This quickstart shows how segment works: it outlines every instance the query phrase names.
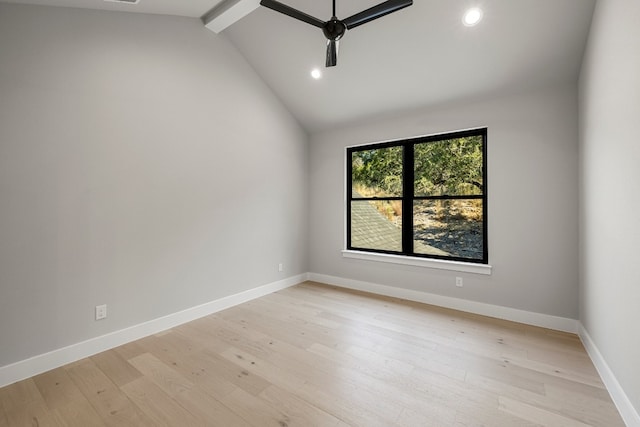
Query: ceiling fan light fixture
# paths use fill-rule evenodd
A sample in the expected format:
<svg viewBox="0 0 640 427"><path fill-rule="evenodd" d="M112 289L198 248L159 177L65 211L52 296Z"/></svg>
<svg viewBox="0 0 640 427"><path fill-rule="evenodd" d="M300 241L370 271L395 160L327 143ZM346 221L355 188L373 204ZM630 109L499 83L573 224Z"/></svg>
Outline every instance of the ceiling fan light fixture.
<svg viewBox="0 0 640 427"><path fill-rule="evenodd" d="M327 40L326 62L325 65L327 67L332 67L337 65L337 61L339 41L337 40Z"/></svg>
<svg viewBox="0 0 640 427"><path fill-rule="evenodd" d="M479 8L475 7L467 10L464 14L462 19L465 26L474 26L478 24L481 20L483 16L483 11Z"/></svg>
<svg viewBox="0 0 640 427"><path fill-rule="evenodd" d="M317 80L321 78L322 76L321 70L317 68L313 68L315 69L312 69L310 74L313 79Z"/></svg>

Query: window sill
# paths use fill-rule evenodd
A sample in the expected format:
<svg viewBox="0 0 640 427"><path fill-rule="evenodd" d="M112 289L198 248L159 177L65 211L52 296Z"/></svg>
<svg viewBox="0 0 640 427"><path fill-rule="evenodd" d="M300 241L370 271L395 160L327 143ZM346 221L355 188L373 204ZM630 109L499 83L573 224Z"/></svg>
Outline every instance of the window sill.
<svg viewBox="0 0 640 427"><path fill-rule="evenodd" d="M492 266L485 264L467 263L463 262L434 259L421 258L398 255L375 253L351 250L342 250L343 257L370 261L381 262L430 268L487 275L491 275L492 271Z"/></svg>

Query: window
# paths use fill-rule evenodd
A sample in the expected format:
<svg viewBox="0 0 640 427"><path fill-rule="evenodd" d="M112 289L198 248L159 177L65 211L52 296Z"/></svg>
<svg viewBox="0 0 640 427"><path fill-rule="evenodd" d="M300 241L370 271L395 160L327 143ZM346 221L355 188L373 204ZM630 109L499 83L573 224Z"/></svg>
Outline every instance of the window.
<svg viewBox="0 0 640 427"><path fill-rule="evenodd" d="M347 249L353 250L488 264L487 230L486 151L487 129L483 128L467 131L347 148Z"/></svg>

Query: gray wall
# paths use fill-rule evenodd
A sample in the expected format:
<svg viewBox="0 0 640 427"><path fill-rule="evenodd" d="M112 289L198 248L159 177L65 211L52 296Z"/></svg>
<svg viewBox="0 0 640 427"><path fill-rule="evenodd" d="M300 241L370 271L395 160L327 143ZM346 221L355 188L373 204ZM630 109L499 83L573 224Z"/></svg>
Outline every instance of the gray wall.
<svg viewBox="0 0 640 427"><path fill-rule="evenodd" d="M308 137L231 44L204 28L198 19L0 4L0 366L274 281L307 271L307 175ZM108 304L109 318L94 322L94 305ZM285 272L278 273L277 263L284 262Z"/></svg>
<svg viewBox="0 0 640 427"><path fill-rule="evenodd" d="M640 199L637 194L640 181L640 28L637 23L640 16L640 2L627 0L599 0L595 10L591 32L580 80L580 101L581 257L580 319L634 406L640 414L640 270L638 266L638 244L640 240Z"/></svg>
<svg viewBox="0 0 640 427"><path fill-rule="evenodd" d="M432 293L574 319L578 318L578 208L577 135L578 125L577 88L572 84L502 98L478 100L405 114L399 117L367 121L348 128L312 135L310 150L311 167L310 184L310 262L311 272ZM489 261L493 268L493 275L489 276L387 264L342 258L344 243L345 146L482 126L488 126L488 157ZM464 276L464 288L455 288L455 276Z"/></svg>

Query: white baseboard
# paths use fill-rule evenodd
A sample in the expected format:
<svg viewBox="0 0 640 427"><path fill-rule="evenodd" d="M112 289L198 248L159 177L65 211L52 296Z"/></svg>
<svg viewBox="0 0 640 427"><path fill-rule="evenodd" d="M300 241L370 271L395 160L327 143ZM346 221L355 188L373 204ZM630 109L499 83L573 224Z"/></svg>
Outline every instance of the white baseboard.
<svg viewBox="0 0 640 427"><path fill-rule="evenodd" d="M5 386L47 371L115 347L171 328L179 325L234 306L308 280L308 274L305 273L225 297L127 328L29 358L0 368L0 387Z"/></svg>
<svg viewBox="0 0 640 427"><path fill-rule="evenodd" d="M527 311L517 309L445 296L418 291L332 276L314 273L309 273L309 280L351 289L357 290L429 304L516 322L572 333L578 333L578 320Z"/></svg>
<svg viewBox="0 0 640 427"><path fill-rule="evenodd" d="M640 415L634 407L610 368L583 325L579 322L579 335L587 352L594 364L621 416L628 427L640 427Z"/></svg>

